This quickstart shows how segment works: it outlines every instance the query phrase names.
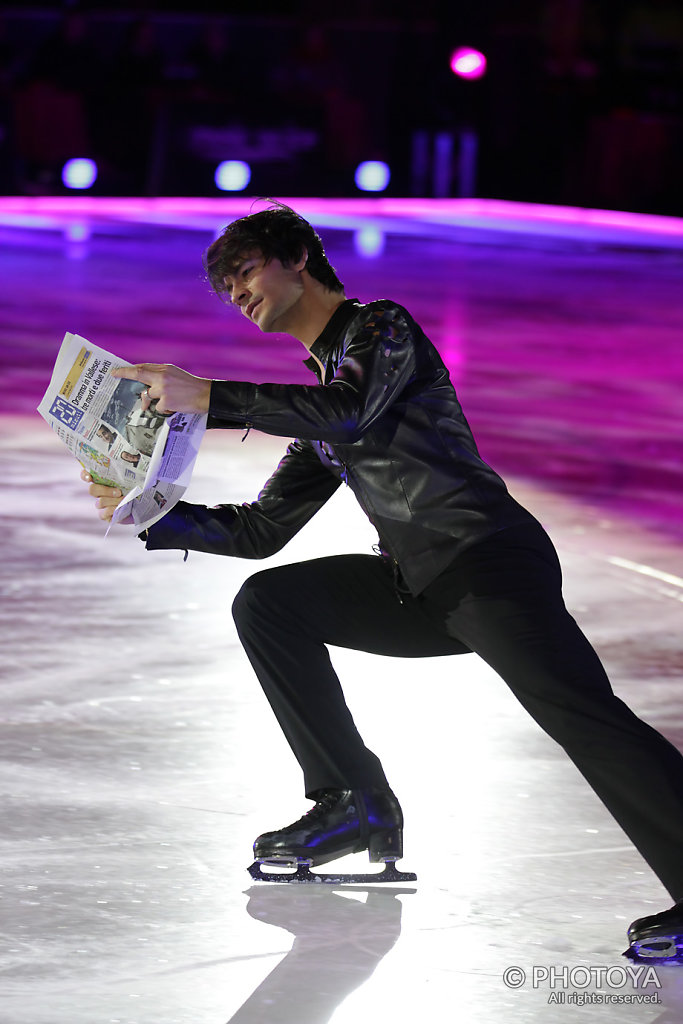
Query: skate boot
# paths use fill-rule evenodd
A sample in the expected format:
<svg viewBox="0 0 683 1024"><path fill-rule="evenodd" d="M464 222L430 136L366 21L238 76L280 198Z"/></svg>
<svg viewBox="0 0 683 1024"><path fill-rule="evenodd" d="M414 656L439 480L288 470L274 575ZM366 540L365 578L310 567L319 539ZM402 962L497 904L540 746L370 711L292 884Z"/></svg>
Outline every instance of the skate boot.
<svg viewBox="0 0 683 1024"><path fill-rule="evenodd" d="M639 919L633 922L628 930L629 947L623 955L635 961L654 963L683 963L683 900L666 911Z"/></svg>
<svg viewBox="0 0 683 1024"><path fill-rule="evenodd" d="M360 882L373 881L414 881L416 875L397 871L394 862L402 857L402 839L403 817L398 801L390 790L344 790L329 789L319 791L315 805L297 821L281 830L260 835L254 843L255 863L248 869L254 880L267 881ZM367 849L371 863L386 863L383 873L363 875L312 874L309 868ZM288 874L267 874L261 871L261 864L294 867L296 872Z"/></svg>

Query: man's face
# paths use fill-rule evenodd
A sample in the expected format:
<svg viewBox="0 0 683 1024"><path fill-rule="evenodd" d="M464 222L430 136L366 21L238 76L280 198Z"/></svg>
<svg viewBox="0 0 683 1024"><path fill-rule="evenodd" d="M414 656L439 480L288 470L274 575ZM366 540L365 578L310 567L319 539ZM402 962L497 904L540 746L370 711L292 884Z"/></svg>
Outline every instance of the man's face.
<svg viewBox="0 0 683 1024"><path fill-rule="evenodd" d="M304 290L301 273L307 258L305 251L298 263L283 265L276 257L266 263L261 253L255 250L246 256L234 273L226 278L226 285L231 302L240 308L241 312L264 332L286 331L294 310Z"/></svg>

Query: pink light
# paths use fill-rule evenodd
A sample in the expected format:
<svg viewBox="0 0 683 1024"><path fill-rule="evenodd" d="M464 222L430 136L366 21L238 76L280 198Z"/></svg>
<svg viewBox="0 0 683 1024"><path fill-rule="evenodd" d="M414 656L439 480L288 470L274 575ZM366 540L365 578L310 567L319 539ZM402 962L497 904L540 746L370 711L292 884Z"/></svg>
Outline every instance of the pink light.
<svg viewBox="0 0 683 1024"><path fill-rule="evenodd" d="M327 227L356 227L366 217L383 230L413 233L434 227L441 231L448 226L501 230L626 242L650 241L683 249L683 218L612 210L556 206L490 199L446 199L374 197L339 198L280 197L305 217ZM151 224L166 224L208 230L251 211L254 197L203 197L123 198L97 197L80 194L63 196L0 196L0 227L59 229L66 219L88 220L94 225L106 220Z"/></svg>
<svg viewBox="0 0 683 1024"><path fill-rule="evenodd" d="M452 72L462 78L471 79L477 79L482 77L486 73L487 62L483 53L469 47L463 47L454 51L451 57L450 65Z"/></svg>

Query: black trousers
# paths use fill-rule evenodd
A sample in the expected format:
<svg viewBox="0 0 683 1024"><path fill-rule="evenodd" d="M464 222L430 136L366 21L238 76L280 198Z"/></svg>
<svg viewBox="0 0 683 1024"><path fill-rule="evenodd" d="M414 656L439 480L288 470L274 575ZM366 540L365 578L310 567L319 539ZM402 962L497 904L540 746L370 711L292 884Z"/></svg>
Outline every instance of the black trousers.
<svg viewBox="0 0 683 1024"><path fill-rule="evenodd" d="M470 548L417 598L408 596L399 601L392 576L382 558L369 555L341 555L265 570L248 579L234 601L233 612L240 639L289 743L302 768L307 796L323 788L360 788L388 786L380 761L364 744L356 728L328 654L326 644L391 656L420 657L477 652L502 678L540 726L560 744L675 899L683 899L683 758L676 748L640 719L615 695L597 655L565 607L561 591L561 570L553 545L540 526L531 524L508 529Z"/></svg>

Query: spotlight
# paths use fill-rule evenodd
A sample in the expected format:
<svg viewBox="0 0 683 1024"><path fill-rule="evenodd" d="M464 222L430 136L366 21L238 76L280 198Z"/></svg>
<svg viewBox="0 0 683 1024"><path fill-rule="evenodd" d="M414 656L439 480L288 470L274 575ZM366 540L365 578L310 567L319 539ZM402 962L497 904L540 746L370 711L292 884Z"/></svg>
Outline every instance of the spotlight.
<svg viewBox="0 0 683 1024"><path fill-rule="evenodd" d="M96 163L93 160L85 158L74 158L67 161L62 168L62 182L67 188L78 189L87 189L91 187L97 179L98 171Z"/></svg>
<svg viewBox="0 0 683 1024"><path fill-rule="evenodd" d="M223 191L240 191L246 188L250 181L251 177L251 169L248 163L238 160L227 160L221 162L216 169L214 178L216 186Z"/></svg>
<svg viewBox="0 0 683 1024"><path fill-rule="evenodd" d="M359 164L355 173L355 183L359 190L366 191L379 192L384 190L388 186L390 178L390 170L387 164L381 161L366 161Z"/></svg>
<svg viewBox="0 0 683 1024"><path fill-rule="evenodd" d="M462 78L469 79L476 79L480 78L485 74L487 65L486 58L483 53L469 47L463 47L454 51L451 57L450 67L454 74Z"/></svg>

